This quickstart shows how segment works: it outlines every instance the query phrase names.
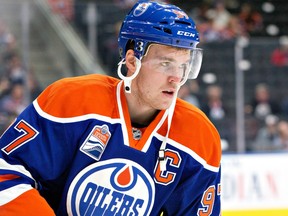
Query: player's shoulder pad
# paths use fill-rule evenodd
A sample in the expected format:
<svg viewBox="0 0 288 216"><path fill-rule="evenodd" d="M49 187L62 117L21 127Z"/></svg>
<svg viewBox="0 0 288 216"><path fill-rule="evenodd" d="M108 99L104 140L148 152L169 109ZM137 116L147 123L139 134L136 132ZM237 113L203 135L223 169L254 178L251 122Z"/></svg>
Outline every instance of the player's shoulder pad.
<svg viewBox="0 0 288 216"><path fill-rule="evenodd" d="M200 109L193 105L181 99L177 99L177 101L171 126L170 137L177 142L182 144L190 149L206 161L210 165L217 167L221 166L220 165L221 155L221 146L220 135L215 127L207 117Z"/></svg>
<svg viewBox="0 0 288 216"><path fill-rule="evenodd" d="M62 118L71 117L94 113L105 115L111 114L111 110L114 106L113 103L116 103L116 88L117 84L120 80L115 78L103 75L95 74L92 74L75 77L64 78L55 82L49 86L41 93L37 99L39 106L43 111L53 116Z"/></svg>

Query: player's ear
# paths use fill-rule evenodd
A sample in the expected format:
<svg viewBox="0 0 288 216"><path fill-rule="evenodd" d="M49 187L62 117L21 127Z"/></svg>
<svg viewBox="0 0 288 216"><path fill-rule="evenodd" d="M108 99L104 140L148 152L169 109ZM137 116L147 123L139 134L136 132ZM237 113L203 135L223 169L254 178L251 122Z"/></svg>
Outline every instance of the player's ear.
<svg viewBox="0 0 288 216"><path fill-rule="evenodd" d="M134 51L131 49L129 49L126 54L126 66L128 69L128 73L127 75L129 76L133 74L135 72L136 68L136 62L134 54Z"/></svg>

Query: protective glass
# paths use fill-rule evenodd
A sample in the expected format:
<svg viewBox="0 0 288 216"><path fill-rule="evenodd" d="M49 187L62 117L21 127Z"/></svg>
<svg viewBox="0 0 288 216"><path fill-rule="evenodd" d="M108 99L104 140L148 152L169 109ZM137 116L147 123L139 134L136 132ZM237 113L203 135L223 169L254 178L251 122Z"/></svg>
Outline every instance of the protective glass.
<svg viewBox="0 0 288 216"><path fill-rule="evenodd" d="M199 48L194 48L196 49L191 50L190 57L190 67L188 77L188 79L196 79L200 71L202 63L203 55L203 49Z"/></svg>
<svg viewBox="0 0 288 216"><path fill-rule="evenodd" d="M176 57L170 58L168 54L168 56L156 56L155 58L147 60L148 61L142 61L142 65L149 65L149 66L153 72L157 72L165 74L168 76L174 76L180 79L180 83L181 85L185 83L187 79L193 79L197 78L198 74L199 74L202 62L203 54L203 50L199 48L194 48L196 49L188 50L187 54L182 56L182 55L177 57L177 54L175 55Z"/></svg>

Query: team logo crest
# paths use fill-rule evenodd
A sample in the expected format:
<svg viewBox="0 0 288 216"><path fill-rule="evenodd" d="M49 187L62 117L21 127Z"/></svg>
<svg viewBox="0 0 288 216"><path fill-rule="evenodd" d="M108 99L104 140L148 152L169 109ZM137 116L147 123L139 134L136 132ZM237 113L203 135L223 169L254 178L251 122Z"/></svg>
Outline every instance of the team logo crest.
<svg viewBox="0 0 288 216"><path fill-rule="evenodd" d="M76 175L69 188L66 202L68 214L73 216L80 215L102 216L107 215L134 215L145 216L150 215L152 208L154 204L155 188L154 182L148 172L138 164L132 161L118 158L119 159L114 159L97 162L90 165Z"/></svg>
<svg viewBox="0 0 288 216"><path fill-rule="evenodd" d="M102 155L111 136L111 134L109 130L109 128L107 125L97 126L99 125L95 126L89 135L80 148L81 151L91 157L99 161Z"/></svg>
<svg viewBox="0 0 288 216"><path fill-rule="evenodd" d="M137 17L137 16L141 16L147 9L149 5L148 3L141 3L143 4L139 4L135 9L133 13L133 15Z"/></svg>
<svg viewBox="0 0 288 216"><path fill-rule="evenodd" d="M185 12L177 10L172 10L173 13L176 14L177 18L184 18L188 19L189 18L187 14Z"/></svg>

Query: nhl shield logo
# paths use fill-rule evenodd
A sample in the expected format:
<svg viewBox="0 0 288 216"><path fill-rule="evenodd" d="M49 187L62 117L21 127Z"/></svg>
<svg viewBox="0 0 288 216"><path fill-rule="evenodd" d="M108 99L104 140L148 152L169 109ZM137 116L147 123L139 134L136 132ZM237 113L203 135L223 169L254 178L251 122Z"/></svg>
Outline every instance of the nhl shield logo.
<svg viewBox="0 0 288 216"><path fill-rule="evenodd" d="M82 145L81 144L80 150L84 153L96 160L99 161L102 155L111 136L111 134L107 125L101 125L103 126L96 125L98 126L95 126Z"/></svg>

